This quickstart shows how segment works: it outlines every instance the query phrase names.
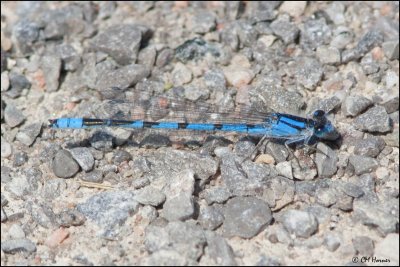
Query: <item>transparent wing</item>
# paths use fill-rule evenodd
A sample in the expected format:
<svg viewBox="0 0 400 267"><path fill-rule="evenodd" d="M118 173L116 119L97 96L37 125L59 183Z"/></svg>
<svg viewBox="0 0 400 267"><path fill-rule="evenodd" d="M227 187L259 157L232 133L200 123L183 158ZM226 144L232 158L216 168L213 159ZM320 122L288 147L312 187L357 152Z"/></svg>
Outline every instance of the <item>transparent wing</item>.
<svg viewBox="0 0 400 267"><path fill-rule="evenodd" d="M172 90L157 94L153 92L137 90L126 91L117 88L113 88L108 91L102 91L103 101L94 112L96 117L101 118L107 118L131 120L165 121L188 122L217 123L260 123L265 121L271 114L266 112L259 112L250 106L236 105L215 105L202 101L192 101L185 99L180 90Z"/></svg>

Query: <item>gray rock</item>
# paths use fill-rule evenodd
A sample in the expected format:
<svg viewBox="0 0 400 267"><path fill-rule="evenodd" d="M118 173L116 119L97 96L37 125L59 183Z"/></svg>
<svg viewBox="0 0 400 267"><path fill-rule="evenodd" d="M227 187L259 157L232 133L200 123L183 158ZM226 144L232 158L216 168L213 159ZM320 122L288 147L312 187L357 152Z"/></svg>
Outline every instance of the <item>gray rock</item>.
<svg viewBox="0 0 400 267"><path fill-rule="evenodd" d="M145 78L150 74L150 69L143 65L134 64L130 64L115 70L107 70L102 72L104 73L99 73L99 77L95 86L96 90L103 91L108 90L113 87L117 87L121 89L125 89L134 85Z"/></svg>
<svg viewBox="0 0 400 267"><path fill-rule="evenodd" d="M71 153L65 150L61 150L59 151L58 151L54 158L52 162L52 169L54 173L57 177L64 178L69 178L74 176L79 170L79 166L72 156Z"/></svg>
<svg viewBox="0 0 400 267"><path fill-rule="evenodd" d="M7 240L1 242L1 248L4 253L10 254L14 254L20 252L25 252L32 253L36 251L36 245L30 240L28 239L23 238L19 239Z"/></svg>
<svg viewBox="0 0 400 267"><path fill-rule="evenodd" d="M188 219L192 217L194 214L194 203L193 198L192 196L187 194L188 193L182 193L177 196L173 198L167 199L167 200L163 206L163 211L162 216L168 220L169 221L175 221L179 220L183 221Z"/></svg>
<svg viewBox="0 0 400 267"><path fill-rule="evenodd" d="M236 31L237 36L239 39L239 44L245 47L250 47L257 42L258 33L254 26L255 25L252 25L250 20L236 20L234 25L234 29L232 29L232 30Z"/></svg>
<svg viewBox="0 0 400 267"><path fill-rule="evenodd" d="M11 89L7 91L7 95L11 97L12 98L16 98L20 96L24 88L25 89L30 89L31 85L31 84L27 78L25 76L18 73L11 72L9 75L9 82L11 86Z"/></svg>
<svg viewBox="0 0 400 267"><path fill-rule="evenodd" d="M273 178L268 180L264 188L263 197L267 202L273 211L279 210L288 205L288 204L293 202L295 193L295 184L292 180L279 176Z"/></svg>
<svg viewBox="0 0 400 267"><path fill-rule="evenodd" d="M300 40L301 45L308 50L315 50L316 48L326 44L330 41L332 33L330 28L327 24L326 19L322 17L316 19L314 18L305 21L304 25L301 31Z"/></svg>
<svg viewBox="0 0 400 267"><path fill-rule="evenodd" d="M344 26L339 26L334 30L331 42L330 41L331 46L335 47L339 49L344 49L347 45L353 41L354 33L348 28Z"/></svg>
<svg viewBox="0 0 400 267"><path fill-rule="evenodd" d="M30 214L35 222L43 227L47 229L50 229L55 228L59 226L57 222L56 215L53 210L49 205L45 203L39 204L32 203L28 203L27 207Z"/></svg>
<svg viewBox="0 0 400 267"><path fill-rule="evenodd" d="M313 90L315 90L316 87L322 78L323 73L323 69L321 63L316 60L317 59L306 57L301 57L296 60L295 68L295 76L298 82L303 85L306 89Z"/></svg>
<svg viewBox="0 0 400 267"><path fill-rule="evenodd" d="M98 15L98 19L104 20L105 19L109 19L109 18L115 11L116 7L116 3L112 2L103 2L97 7ZM139 10L146 10L143 6L147 6L145 3L142 7L138 7L140 6L138 5L133 6ZM93 20L95 19L93 18L92 18ZM140 9L143 8L145 9Z"/></svg>
<svg viewBox="0 0 400 267"><path fill-rule="evenodd" d="M259 25L255 23L269 21L274 20L277 14L274 12L274 10L270 8L265 8L263 3L257 5L255 2L253 7L254 8L248 7L251 8L252 12L250 16L251 19L254 24L257 25Z"/></svg>
<svg viewBox="0 0 400 267"><path fill-rule="evenodd" d="M317 56L319 60L322 64L339 64L341 60L341 55L339 49L335 47L329 47L321 46L323 47L318 47L316 53L317 51Z"/></svg>
<svg viewBox="0 0 400 267"><path fill-rule="evenodd" d="M293 240L290 235L289 233L282 224L274 224L269 227L268 226L267 236L268 240L272 243L274 244L279 242L280 243L287 245L293 245Z"/></svg>
<svg viewBox="0 0 400 267"><path fill-rule="evenodd" d="M232 31L235 27L234 26L226 29L223 29L221 33L221 40L224 45L232 51L238 51L239 47L239 38L237 34Z"/></svg>
<svg viewBox="0 0 400 267"><path fill-rule="evenodd" d="M87 172L92 170L94 166L94 158L89 149L85 147L77 147L72 149L71 148L70 152L72 156L83 170Z"/></svg>
<svg viewBox="0 0 400 267"><path fill-rule="evenodd" d="M14 225L13 223L9 229L9 233L8 231L9 236L13 239L18 239L25 238L25 233L21 226L18 224L14 223Z"/></svg>
<svg viewBox="0 0 400 267"><path fill-rule="evenodd" d="M363 189L359 186L355 184L348 182L344 183L341 186L342 191L347 195L356 198L358 198L364 195L364 193Z"/></svg>
<svg viewBox="0 0 400 267"><path fill-rule="evenodd" d="M146 248L151 254L161 250L167 250L174 251L188 261L197 261L202 254L207 241L204 232L200 226L187 223L176 221L168 223L165 227L160 226L151 225L146 228L145 235L145 241L144 241Z"/></svg>
<svg viewBox="0 0 400 267"><path fill-rule="evenodd" d="M132 214L137 211L139 205L137 201L134 200L134 193L127 191L111 191L109 192L104 192L94 195L82 203L77 206L77 210L83 214L84 216L93 221L100 226L104 227L106 229L112 229L118 225L123 224L128 217Z"/></svg>
<svg viewBox="0 0 400 267"><path fill-rule="evenodd" d="M171 187L167 187L172 190L163 189L163 191L168 197L175 194L170 192L171 190L176 192L178 188L194 187L194 181L193 174L200 180L200 186L203 186L206 181L213 175L215 174L218 168L218 162L208 155L203 155L194 152L182 151L166 148L168 149L158 149L157 153L153 153L147 157L151 170L147 176L150 181L156 180L160 181L162 180L168 184L175 184ZM185 170L190 170L190 173L187 172L181 173ZM173 166L181 166L177 169L172 167Z"/></svg>
<svg viewBox="0 0 400 267"><path fill-rule="evenodd" d="M378 46L382 43L383 39L383 34L380 32L375 30L371 30L364 35L358 43L356 47L348 50L343 51L342 56L342 62L345 63L350 62L348 61L356 60L360 58L376 46Z"/></svg>
<svg viewBox="0 0 400 267"><path fill-rule="evenodd" d="M289 210L283 215L282 222L285 227L289 232L294 234L299 237L309 238L312 235L318 230L318 222L313 214L304 211L296 210Z"/></svg>
<svg viewBox="0 0 400 267"><path fill-rule="evenodd" d="M172 81L175 86L181 86L183 85L191 82L193 76L191 70L182 63L178 62L177 62L172 73ZM197 92L200 91L197 87L193 86L191 86L193 92L189 92L188 88L186 88L186 94L190 96L196 93L200 95L197 99L195 97L194 99L186 97L191 100L197 100L202 95Z"/></svg>
<svg viewBox="0 0 400 267"><path fill-rule="evenodd" d="M376 178L375 174L367 173L360 176L355 180L355 184L363 189L364 195L360 197L360 200L366 201L367 202L374 203L378 202L378 197L376 191Z"/></svg>
<svg viewBox="0 0 400 267"><path fill-rule="evenodd" d="M81 58L78 53L72 45L64 43L63 43L56 47L58 48L57 49L58 55L61 59L63 64L63 69L69 71L73 71L77 70L77 69L81 63Z"/></svg>
<svg viewBox="0 0 400 267"><path fill-rule="evenodd" d="M381 105L385 108L387 113L390 114L395 112L399 110L399 96L394 96L396 97L393 97L380 104ZM398 118L397 120L398 123ZM396 116L398 117L398 115Z"/></svg>
<svg viewBox="0 0 400 267"><path fill-rule="evenodd" d="M138 60L138 64L144 65L151 69L154 65L156 61L157 51L154 46L147 46L139 51Z"/></svg>
<svg viewBox="0 0 400 267"><path fill-rule="evenodd" d="M20 19L14 26L12 32L13 36L15 37L17 46L19 50L22 54L27 55L33 52L35 42L38 40L41 26L34 22L27 19Z"/></svg>
<svg viewBox="0 0 400 267"><path fill-rule="evenodd" d="M85 216L81 213L75 209L69 209L63 211L57 215L57 221L59 225L64 227L79 226L83 224L86 220Z"/></svg>
<svg viewBox="0 0 400 267"><path fill-rule="evenodd" d="M372 108L371 108L366 112L359 116L354 120L354 124L356 128L356 129L369 132L375 132L384 133L390 131L392 127L390 123L390 120L388 115L384 107L380 106L376 106Z"/></svg>
<svg viewBox="0 0 400 267"><path fill-rule="evenodd" d="M280 162L276 165L276 169L278 174L283 176L289 179L293 180L293 176L291 162L285 161L284 162Z"/></svg>
<svg viewBox="0 0 400 267"><path fill-rule="evenodd" d="M216 265L221 266L236 266L237 264L235 259L235 255L231 247L224 238L211 231L206 231L205 234L207 242L207 248L206 252L214 261Z"/></svg>
<svg viewBox="0 0 400 267"><path fill-rule="evenodd" d="M149 224L155 221L158 217L158 212L156 208L148 205L141 207L140 208L137 214L139 215L137 216L141 216L142 220L146 223Z"/></svg>
<svg viewBox="0 0 400 267"><path fill-rule="evenodd" d="M374 253L374 244L372 239L366 236L357 236L352 239L352 242L355 250L359 255L372 256Z"/></svg>
<svg viewBox="0 0 400 267"><path fill-rule="evenodd" d="M288 44L294 42L297 37L298 37L299 31L295 23L293 23L286 19L277 19L272 22L270 26L275 35L279 36L284 42L286 44Z"/></svg>
<svg viewBox="0 0 400 267"><path fill-rule="evenodd" d="M207 90L200 88L197 86L189 84L185 88L185 98L189 100L194 102L199 100L208 98L209 97L209 93L208 90Z"/></svg>
<svg viewBox="0 0 400 267"><path fill-rule="evenodd" d="M254 153L256 146L253 141L247 140L243 140L235 143L235 147L234 152L240 157L246 158L250 158L252 155L252 153Z"/></svg>
<svg viewBox="0 0 400 267"><path fill-rule="evenodd" d="M309 113L311 113L316 110L322 110L328 113L339 108L341 105L342 100L335 96L331 96L333 97L326 98L319 101L316 104L312 109L308 109L309 111Z"/></svg>
<svg viewBox="0 0 400 267"><path fill-rule="evenodd" d="M253 181L259 181L261 182L266 181L278 175L274 168L271 165L256 163L248 160L242 163L242 168L246 174L248 180Z"/></svg>
<svg viewBox="0 0 400 267"><path fill-rule="evenodd" d="M214 203L219 203L221 204L228 200L231 196L231 194L227 188L223 187L213 187L205 191L204 197L208 205L210 205Z"/></svg>
<svg viewBox="0 0 400 267"><path fill-rule="evenodd" d="M327 224L331 219L331 213L330 208L327 208L322 206L318 204L313 204L306 208L306 211L313 214L317 220L319 224Z"/></svg>
<svg viewBox="0 0 400 267"><path fill-rule="evenodd" d="M219 49L215 46L208 43L202 39L200 38L193 38L195 39L188 40L181 45L176 48L175 51L175 57L181 61L186 62L190 60L194 60L199 59L206 55L208 53L209 53L215 57L219 57L221 53Z"/></svg>
<svg viewBox="0 0 400 267"><path fill-rule="evenodd" d="M133 188L138 189L142 188L150 184L150 180L146 177L141 177L139 178L138 178L134 180L133 180L132 184Z"/></svg>
<svg viewBox="0 0 400 267"><path fill-rule="evenodd" d="M263 83L255 88L255 93L259 93L260 96L255 99L255 103L260 103L260 106L270 108L275 111L278 112L293 114L300 114L301 109L304 105L304 100L298 92L294 91L289 91L281 88L273 84L265 84ZM298 70L302 67L299 66L299 69L295 69ZM261 107L259 111L262 111Z"/></svg>
<svg viewBox="0 0 400 267"><path fill-rule="evenodd" d="M371 60L365 60L370 57L366 56L364 57L363 58L361 64L362 64L362 68L364 72L366 75L370 75L371 79L372 77L376 77L378 78L377 81L378 82L381 80L382 76L379 72L380 68L380 66L378 63ZM373 78L372 81L375 81Z"/></svg>
<svg viewBox="0 0 400 267"><path fill-rule="evenodd" d="M340 238L336 235L332 234L328 234L325 236L324 243L325 245L330 252L332 252L336 251L339 246L340 246L341 242Z"/></svg>
<svg viewBox="0 0 400 267"><path fill-rule="evenodd" d="M89 140L90 142L91 147L101 151L105 151L107 152L112 151L114 144L113 140L114 140L113 136L105 132L101 131L94 133Z"/></svg>
<svg viewBox="0 0 400 267"><path fill-rule="evenodd" d="M23 165L27 162L29 158L27 153L23 151L22 151L14 154L13 162L13 166L15 167L19 167Z"/></svg>
<svg viewBox="0 0 400 267"><path fill-rule="evenodd" d="M42 189L42 195L46 198L50 199L54 199L58 197L63 194L67 187L65 180L61 179L49 179L48 181L47 179Z"/></svg>
<svg viewBox="0 0 400 267"><path fill-rule="evenodd" d="M131 160L132 159L132 155L128 152L124 150L118 150L114 152L113 157L113 163L116 165L118 165L122 163L123 162L127 162Z"/></svg>
<svg viewBox="0 0 400 267"><path fill-rule="evenodd" d="M285 162L289 155L289 153L287 149L284 145L276 143L270 142L269 142L266 147L267 153L271 154L274 158L277 163L284 162Z"/></svg>
<svg viewBox="0 0 400 267"><path fill-rule="evenodd" d="M273 257L266 256L265 254L261 254L260 259L253 265L258 266L283 266L284 264L282 263L277 259Z"/></svg>
<svg viewBox="0 0 400 267"><path fill-rule="evenodd" d="M378 162L374 158L356 155L351 155L349 158L349 164L354 167L355 174L358 175L374 171L378 166Z"/></svg>
<svg viewBox="0 0 400 267"><path fill-rule="evenodd" d="M399 147L399 129L398 125L396 125L391 133L385 135L383 138L387 146Z"/></svg>
<svg viewBox="0 0 400 267"><path fill-rule="evenodd" d="M11 175L10 174L12 170L10 167L5 166L1 166L1 181L3 181L3 183L7 184L12 181ZM2 196L2 206L3 204L3 194Z"/></svg>
<svg viewBox="0 0 400 267"><path fill-rule="evenodd" d="M372 105L372 101L367 98L363 96L347 96L342 105L342 112L343 112L345 116L349 116L354 117L358 115L368 108L368 107Z"/></svg>
<svg viewBox="0 0 400 267"><path fill-rule="evenodd" d="M305 155L301 155L300 158L295 158L291 160L292 164L293 174L294 178L298 179L299 180L311 180L315 178L317 174L317 169L311 157Z"/></svg>
<svg viewBox="0 0 400 267"><path fill-rule="evenodd" d="M337 199L336 191L330 188L318 188L315 195L316 195L316 199L317 203L325 207L327 207L331 206L336 203Z"/></svg>
<svg viewBox="0 0 400 267"><path fill-rule="evenodd" d="M187 25L188 29L192 32L203 34L208 32L214 30L216 26L216 17L214 13L214 12L209 11L205 10L198 10L195 14L194 16L190 17L188 21L187 20Z"/></svg>
<svg viewBox="0 0 400 267"><path fill-rule="evenodd" d="M220 226L223 222L224 221L224 217L222 213L219 210L212 206L208 206L200 210L200 215L198 219L200 223L200 224L204 229L213 230Z"/></svg>
<svg viewBox="0 0 400 267"><path fill-rule="evenodd" d="M303 195L301 194L306 194L310 196L314 196L317 189L317 186L315 181L299 181L295 183L295 186L296 194Z"/></svg>
<svg viewBox="0 0 400 267"><path fill-rule="evenodd" d="M169 48L166 48L162 50L158 53L156 60L156 63L155 63L157 67L163 67L170 63L173 60L174 56L174 50L173 50Z"/></svg>
<svg viewBox="0 0 400 267"><path fill-rule="evenodd" d="M36 138L40 133L42 128L42 123L34 123L29 125L28 125L22 129L17 133L16 138L18 140L22 143L28 146L32 145Z"/></svg>
<svg viewBox="0 0 400 267"><path fill-rule="evenodd" d="M94 38L91 44L94 49L105 53L111 56L117 62L122 65L127 65L135 62L137 58L141 43L146 38L146 34L149 34L149 29L143 26L131 25L114 25L106 30Z"/></svg>
<svg viewBox="0 0 400 267"><path fill-rule="evenodd" d="M13 149L10 143L6 141L6 139L1 136L1 157L4 158L8 158L12 155Z"/></svg>
<svg viewBox="0 0 400 267"><path fill-rule="evenodd" d="M319 177L331 177L336 173L337 169L338 158L335 152L329 147L320 141L317 146L317 150L315 162L316 162Z"/></svg>
<svg viewBox="0 0 400 267"><path fill-rule="evenodd" d="M241 196L252 195L262 190L263 186L263 181L257 180L253 178L259 178L255 176L248 177L248 175L238 161L233 155L225 155L222 159L221 168L220 166L221 172L221 176L223 183L229 190L233 195L237 196Z"/></svg>
<svg viewBox="0 0 400 267"><path fill-rule="evenodd" d="M25 119L25 117L22 112L13 105L7 105L4 111L4 119L7 125L12 128L17 126L22 123Z"/></svg>
<svg viewBox="0 0 400 267"><path fill-rule="evenodd" d="M171 146L172 143L168 136L163 135L159 134L149 134L141 141L139 145L142 147L147 148L155 148L166 147Z"/></svg>
<svg viewBox="0 0 400 267"><path fill-rule="evenodd" d="M172 249L166 248L156 251L149 256L143 259L143 260L140 265L149 266L183 266L194 265L197 261L185 258L180 252Z"/></svg>
<svg viewBox="0 0 400 267"><path fill-rule="evenodd" d="M42 11L46 13L40 14L44 27L43 34L46 39L62 39L65 35L65 38L72 38L71 35L77 35L78 33L85 34L85 31L90 31L86 25L83 19L83 12L80 6L71 5L67 5L56 9L49 9Z"/></svg>
<svg viewBox="0 0 400 267"><path fill-rule="evenodd" d="M353 202L353 215L355 220L359 221L365 225L371 226L377 229L379 233L383 236L385 236L390 233L395 233L398 226L398 217L393 212L391 207L395 206L397 203L389 203L379 204L372 202L366 202L361 199Z"/></svg>
<svg viewBox="0 0 400 267"><path fill-rule="evenodd" d="M330 20L335 24L338 25L345 24L346 20L345 13L345 6L343 3L339 2L331 2L325 10L326 14L328 15Z"/></svg>
<svg viewBox="0 0 400 267"><path fill-rule="evenodd" d="M223 226L223 230L224 236L228 237L237 236L245 238L250 238L256 235L267 225L271 222L272 218L271 210L265 202L261 200L254 197L236 197L229 200L225 206L224 211L225 220Z"/></svg>
<svg viewBox="0 0 400 267"><path fill-rule="evenodd" d="M348 212L353 210L353 197L347 195L340 192L339 192L336 197L337 197L337 201L335 205L335 207L343 211L344 211Z"/></svg>
<svg viewBox="0 0 400 267"><path fill-rule="evenodd" d="M385 141L380 137L371 136L364 139L360 140L356 142L354 150L355 155L360 155L370 157L377 157L381 151L385 148Z"/></svg>
<svg viewBox="0 0 400 267"><path fill-rule="evenodd" d="M141 189L137 191L133 199L137 201L141 204L146 205L150 205L156 207L163 203L166 199L166 195L157 189L151 186L148 186Z"/></svg>
<svg viewBox="0 0 400 267"><path fill-rule="evenodd" d="M100 170L93 170L93 171L86 173L85 172L82 176L82 180L95 183L102 183L103 179L103 172Z"/></svg>
<svg viewBox="0 0 400 267"><path fill-rule="evenodd" d="M61 67L62 63L60 58L57 55L49 54L48 55L44 55L41 60L41 66L44 76L46 84L46 91L53 92L58 90L59 84L59 80L61 72Z"/></svg>
<svg viewBox="0 0 400 267"><path fill-rule="evenodd" d="M210 69L212 70L207 70L204 74L204 81L206 86L210 89L225 89L226 87L226 80L223 71L220 69Z"/></svg>
<svg viewBox="0 0 400 267"><path fill-rule="evenodd" d="M399 41L397 40L393 40L391 41L387 41L382 44L382 48L385 55L389 60L392 60L399 59Z"/></svg>
<svg viewBox="0 0 400 267"><path fill-rule="evenodd" d="M390 264L397 265L399 264L399 254L397 253L399 250L399 234L397 233L391 233L393 234L388 234L384 239L376 244L375 251L375 255L380 259L389 259L391 260Z"/></svg>
<svg viewBox="0 0 400 267"><path fill-rule="evenodd" d="M2 65L1 78L1 92L4 92L9 90L10 85L10 81L9 72L7 71L3 71L3 67ZM1 119L3 119L3 112L5 107L5 103L2 98L1 101ZM3 62L3 58L6 58L4 55L1 59L2 63Z"/></svg>

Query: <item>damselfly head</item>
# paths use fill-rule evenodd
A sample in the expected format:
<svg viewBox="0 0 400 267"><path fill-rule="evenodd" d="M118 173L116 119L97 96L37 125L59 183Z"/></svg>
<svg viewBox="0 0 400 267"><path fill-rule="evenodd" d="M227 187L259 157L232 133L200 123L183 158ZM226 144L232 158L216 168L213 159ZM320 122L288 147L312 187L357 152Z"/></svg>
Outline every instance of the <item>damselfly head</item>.
<svg viewBox="0 0 400 267"><path fill-rule="evenodd" d="M318 110L314 111L312 116L314 121L318 125L324 124L327 120L325 114L326 113L322 110Z"/></svg>
<svg viewBox="0 0 400 267"><path fill-rule="evenodd" d="M49 119L49 121L48 119L49 123L48 127L53 128L57 123L57 119Z"/></svg>
<svg viewBox="0 0 400 267"><path fill-rule="evenodd" d="M337 139L341 136L332 124L326 117L325 112L321 110L317 110L313 112L314 129L314 133L318 138L328 140L332 140L332 141Z"/></svg>

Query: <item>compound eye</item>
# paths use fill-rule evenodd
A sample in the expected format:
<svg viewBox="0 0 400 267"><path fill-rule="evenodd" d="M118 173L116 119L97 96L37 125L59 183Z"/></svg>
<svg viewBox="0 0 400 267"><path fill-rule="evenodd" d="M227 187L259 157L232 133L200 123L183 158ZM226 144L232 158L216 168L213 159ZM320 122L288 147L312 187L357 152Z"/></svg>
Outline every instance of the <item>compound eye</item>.
<svg viewBox="0 0 400 267"><path fill-rule="evenodd" d="M317 110L315 111L314 111L313 115L314 119L320 119L324 117L325 116L325 112L322 110Z"/></svg>

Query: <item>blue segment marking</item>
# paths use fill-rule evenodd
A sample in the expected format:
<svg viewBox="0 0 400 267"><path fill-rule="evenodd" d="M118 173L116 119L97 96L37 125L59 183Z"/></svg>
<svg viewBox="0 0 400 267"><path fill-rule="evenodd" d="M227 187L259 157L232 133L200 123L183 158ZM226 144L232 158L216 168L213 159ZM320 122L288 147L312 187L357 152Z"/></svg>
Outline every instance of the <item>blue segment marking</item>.
<svg viewBox="0 0 400 267"><path fill-rule="evenodd" d="M67 128L71 128L75 129L84 128L83 121L83 119L81 118L62 118L56 120L56 128L62 128L60 129Z"/></svg>
<svg viewBox="0 0 400 267"><path fill-rule="evenodd" d="M143 128L143 121L141 120L137 120L139 121L135 121L130 124L129 124L125 127L130 128L128 127L137 128Z"/></svg>
<svg viewBox="0 0 400 267"><path fill-rule="evenodd" d="M217 130L215 124L210 124L192 123L188 123L186 127L183 129L195 130L204 131L208 131Z"/></svg>
<svg viewBox="0 0 400 267"><path fill-rule="evenodd" d="M159 129L178 129L178 123L174 122L160 122L158 123L154 124L150 127L152 128Z"/></svg>
<svg viewBox="0 0 400 267"><path fill-rule="evenodd" d="M227 131L242 132L247 133L248 131L248 125L244 124L223 124L221 128L222 131Z"/></svg>

